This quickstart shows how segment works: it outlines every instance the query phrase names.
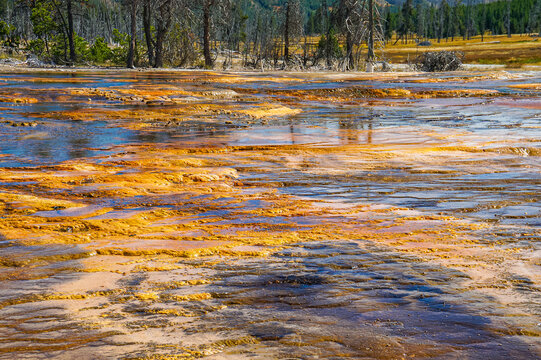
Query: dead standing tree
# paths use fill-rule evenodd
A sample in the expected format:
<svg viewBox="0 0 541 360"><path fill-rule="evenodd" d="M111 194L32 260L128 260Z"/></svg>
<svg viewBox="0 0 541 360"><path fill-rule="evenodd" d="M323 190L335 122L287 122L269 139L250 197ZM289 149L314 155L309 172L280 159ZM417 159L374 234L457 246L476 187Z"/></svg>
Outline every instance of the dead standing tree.
<svg viewBox="0 0 541 360"><path fill-rule="evenodd" d="M373 69L373 64L375 59L374 46L375 25L374 22L374 0L368 0L368 37L367 44L368 42L367 61L366 59L367 66L366 70L371 73Z"/></svg>
<svg viewBox="0 0 541 360"><path fill-rule="evenodd" d="M351 70L355 68L360 56L360 46L363 42L367 44L368 51L366 60L367 68L370 71L376 59L375 50L376 46L383 48L385 41L384 30L382 24L382 19L379 10L375 5L373 0L341 0L333 15L333 21L337 24L346 38L346 53L339 65L344 70Z"/></svg>
<svg viewBox="0 0 541 360"><path fill-rule="evenodd" d="M247 35L245 31L248 18L237 1L223 0L218 2L213 14L215 19L215 38L219 41L221 53L224 55L223 69L230 68L233 64L233 55L235 51L240 54L242 42L246 46Z"/></svg>
<svg viewBox="0 0 541 360"><path fill-rule="evenodd" d="M213 65L213 60L211 56L210 47L210 42L211 20L211 10L214 4L218 0L203 0L203 51L206 68L211 68Z"/></svg>
<svg viewBox="0 0 541 360"><path fill-rule="evenodd" d="M143 7L143 24L145 39L147 46L147 51L149 63L151 67L154 62L154 45L153 43L151 26L152 22L152 11L151 0L144 0Z"/></svg>
<svg viewBox="0 0 541 360"><path fill-rule="evenodd" d="M148 56L150 66L157 68L162 67L164 63L163 59L164 43L167 34L171 26L175 7L181 3L177 0L162 0L158 1L144 0L143 7L143 26L144 30ZM153 28L154 26L155 34L153 34Z"/></svg>
<svg viewBox="0 0 541 360"><path fill-rule="evenodd" d="M73 13L73 4L72 0L66 0L66 5L68 25L68 40L70 52L70 60L73 65L76 62L77 58L75 47L75 40Z"/></svg>
<svg viewBox="0 0 541 360"><path fill-rule="evenodd" d="M137 10L138 0L129 0L128 4L130 13L130 41L127 59L127 68L134 68L135 66L134 60L135 56L136 41L137 21Z"/></svg>
<svg viewBox="0 0 541 360"><path fill-rule="evenodd" d="M273 13L266 13L262 12L258 14L257 22L252 29L253 31L248 38L251 38L253 43L253 48L252 52L253 54L252 67L263 70L266 68L271 66L270 64L275 57L276 49L276 38L280 37L280 32L281 32L277 16Z"/></svg>
<svg viewBox="0 0 541 360"><path fill-rule="evenodd" d="M290 60L290 41L297 39L302 35L303 27L303 20L302 16L301 7L299 0L288 0L285 6L284 23L283 21L284 37L284 64L287 66Z"/></svg>
<svg viewBox="0 0 541 360"><path fill-rule="evenodd" d="M343 70L351 70L355 68L354 54L353 53L355 44L358 44L358 39L355 39L354 27L347 25L353 21L358 21L358 19L351 20L354 9L354 7L359 5L358 0L340 0L337 7L332 15L333 21L345 35L346 39L346 53L342 63Z"/></svg>
<svg viewBox="0 0 541 360"><path fill-rule="evenodd" d="M205 67L209 68L213 67L214 63L211 52L211 33L213 29L213 14L218 13L223 14L227 13L227 9L231 7L231 0L202 0L203 24L203 52L205 64ZM221 21L227 21L227 18L222 18Z"/></svg>
<svg viewBox="0 0 541 360"><path fill-rule="evenodd" d="M173 15L173 0L163 0L157 4L156 29L155 56L154 67L158 68L163 66L163 55L164 41L171 24Z"/></svg>

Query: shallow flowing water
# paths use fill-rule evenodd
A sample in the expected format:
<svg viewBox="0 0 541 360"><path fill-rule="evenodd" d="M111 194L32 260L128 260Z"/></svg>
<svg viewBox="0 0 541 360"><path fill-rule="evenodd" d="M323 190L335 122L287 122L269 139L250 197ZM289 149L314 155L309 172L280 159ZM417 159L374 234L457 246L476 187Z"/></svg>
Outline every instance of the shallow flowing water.
<svg viewBox="0 0 541 360"><path fill-rule="evenodd" d="M207 72L25 72L0 74L0 358L165 359L205 358L224 359L456 358L529 359L541 357L541 73L517 72L426 74L227 74Z"/></svg>

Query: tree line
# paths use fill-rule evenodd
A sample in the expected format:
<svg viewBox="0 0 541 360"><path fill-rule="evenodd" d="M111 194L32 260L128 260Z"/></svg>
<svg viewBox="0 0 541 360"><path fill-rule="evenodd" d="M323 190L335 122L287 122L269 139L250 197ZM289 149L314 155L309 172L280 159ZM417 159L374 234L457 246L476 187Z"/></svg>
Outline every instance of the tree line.
<svg viewBox="0 0 541 360"><path fill-rule="evenodd" d="M85 0L0 0L0 43L7 52L23 52L32 54L47 62L70 65L91 63L135 67L231 67L234 62L244 67L261 68L305 68L313 66L344 69L354 69L376 60L374 49L382 48L386 42L453 39L461 35L464 39L479 35L541 32L541 0L504 0L487 3L475 3L471 0L443 0L438 4L421 1L406 0L400 7L371 0Z"/></svg>
<svg viewBox="0 0 541 360"><path fill-rule="evenodd" d="M394 40L406 43L410 41L421 41L427 39L433 39L439 41L453 39L460 37L465 40L480 34L482 42L487 32L493 35L512 34L534 34L541 35L541 0L503 0L491 2L475 2L471 0L443 0L437 5L425 2L414 2L410 0L406 0L401 6L387 12L385 16L385 38L390 41L394 33L398 37Z"/></svg>

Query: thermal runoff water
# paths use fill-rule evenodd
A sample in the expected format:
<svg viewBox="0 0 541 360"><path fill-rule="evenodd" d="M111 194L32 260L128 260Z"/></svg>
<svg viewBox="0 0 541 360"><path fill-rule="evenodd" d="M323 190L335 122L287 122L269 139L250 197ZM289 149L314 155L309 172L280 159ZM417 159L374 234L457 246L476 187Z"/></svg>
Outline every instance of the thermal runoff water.
<svg viewBox="0 0 541 360"><path fill-rule="evenodd" d="M11 359L345 359L532 359L541 357L541 73L529 72L386 73L382 74L81 71L0 73L0 358Z"/></svg>

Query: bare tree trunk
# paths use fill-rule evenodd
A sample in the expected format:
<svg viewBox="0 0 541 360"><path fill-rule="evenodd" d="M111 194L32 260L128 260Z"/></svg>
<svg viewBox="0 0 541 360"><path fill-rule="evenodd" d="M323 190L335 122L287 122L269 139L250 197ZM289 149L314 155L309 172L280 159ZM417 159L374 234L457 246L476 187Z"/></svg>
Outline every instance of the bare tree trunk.
<svg viewBox="0 0 541 360"><path fill-rule="evenodd" d="M134 62L136 42L136 34L137 8L137 4L136 0L131 0L130 13L130 43L127 60L127 68L134 68Z"/></svg>
<svg viewBox="0 0 541 360"><path fill-rule="evenodd" d="M60 4L55 1L52 2L52 3L56 10L56 11L60 18L62 27L62 39L63 51L64 59L65 63L68 63L67 50L67 42L66 38L69 31L68 29L69 29L65 19L63 13L62 9L60 8Z"/></svg>
<svg viewBox="0 0 541 360"><path fill-rule="evenodd" d="M51 58L50 51L48 43L48 38L46 35L44 42L45 42L45 46L47 55L50 59L50 56Z"/></svg>
<svg viewBox="0 0 541 360"><path fill-rule="evenodd" d="M151 6L150 0L146 0L144 4L143 13L143 22L146 44L147 42L147 50L149 63L150 67L154 65L154 52L152 36L151 29L151 10L150 6Z"/></svg>
<svg viewBox="0 0 541 360"><path fill-rule="evenodd" d="M307 37L305 33L304 39L303 56L303 67L305 68L307 67L308 55L308 50Z"/></svg>
<svg viewBox="0 0 541 360"><path fill-rule="evenodd" d="M284 32L284 61L286 65L289 61L289 33L290 13L290 0L288 0L286 4L286 14Z"/></svg>
<svg viewBox="0 0 541 360"><path fill-rule="evenodd" d="M321 8L322 12L321 15L322 23L321 34L325 34L326 38L325 47L325 54L326 64L329 69L332 65L331 56L331 44L330 37L331 33L330 29L331 29L329 22L328 15L328 7L327 0L323 0Z"/></svg>
<svg viewBox="0 0 541 360"><path fill-rule="evenodd" d="M205 61L205 66L209 68L213 66L213 63L210 50L210 13L212 5L214 1L212 0L204 0L203 19L203 29L204 33L203 38L204 57Z"/></svg>
<svg viewBox="0 0 541 360"><path fill-rule="evenodd" d="M368 2L369 12L369 37L368 42L367 65L367 71L372 72L372 68L374 60L374 21L373 17L374 7L373 0L369 0Z"/></svg>
<svg viewBox="0 0 541 360"><path fill-rule="evenodd" d="M159 68L163 67L163 47L164 33L159 32L157 35L156 39L155 58L154 68Z"/></svg>
<svg viewBox="0 0 541 360"><path fill-rule="evenodd" d="M351 71L354 67L353 45L353 38L351 32L348 31L346 37L347 64L346 69Z"/></svg>
<svg viewBox="0 0 541 360"><path fill-rule="evenodd" d="M154 67L158 68L163 67L163 49L164 41L170 26L172 17L171 10L172 12L172 0L163 0L158 7L158 15L156 21L156 38L154 56Z"/></svg>
<svg viewBox="0 0 541 360"><path fill-rule="evenodd" d="M67 0L67 6L68 28L68 38L70 54L70 61L72 64L76 62L76 53L74 41L74 32L73 19L72 0Z"/></svg>
<svg viewBox="0 0 541 360"><path fill-rule="evenodd" d="M68 54L67 45L66 34L63 32L62 31L63 46L64 60L67 65L68 62Z"/></svg>

